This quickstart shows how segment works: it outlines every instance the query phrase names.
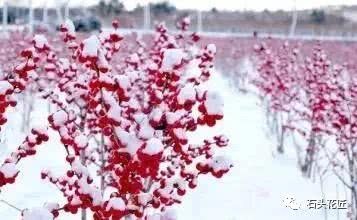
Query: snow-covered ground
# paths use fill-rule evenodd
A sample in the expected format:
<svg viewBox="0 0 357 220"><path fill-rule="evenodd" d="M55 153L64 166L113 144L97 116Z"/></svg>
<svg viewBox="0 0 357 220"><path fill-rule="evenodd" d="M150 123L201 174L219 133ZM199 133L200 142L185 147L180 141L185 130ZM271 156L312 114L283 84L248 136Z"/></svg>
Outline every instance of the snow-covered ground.
<svg viewBox="0 0 357 220"><path fill-rule="evenodd" d="M283 199L287 197L293 197L301 201L312 199L322 199L321 188L319 182L314 183L310 180L304 178L298 171L294 149L287 149L287 154L283 156L273 153L274 145L266 132L264 115L258 98L251 94L241 94L231 85L230 80L216 75L211 82L211 86L221 92L225 101L224 113L225 117L217 129L227 135L230 139L230 148L226 151L235 163L235 167L225 176L221 179L217 180L211 177L200 178L198 189L188 194L183 203L178 209L179 219L196 219L253 220L269 219L280 220L314 220L325 219L325 214L323 210L293 210L284 206ZM336 183L331 177L325 187L326 198L336 199ZM327 210L328 219L337 219L337 214L342 219L346 219L346 214L335 210Z"/></svg>
<svg viewBox="0 0 357 220"><path fill-rule="evenodd" d="M241 94L231 85L230 80L217 73L208 85L222 93L225 101L225 119L214 129L225 134L231 139L230 147L223 151L229 155L235 163L234 168L220 180L209 176L200 178L198 186L195 190L188 193L184 199L182 204L176 207L177 214L180 220L215 220L219 219L226 220L260 220L264 219L285 220L314 220L325 219L323 210L293 210L284 206L283 199L288 195L302 200L322 198L319 182L314 183L302 177L297 168L294 151L288 149L286 155L273 154L274 144L268 136L264 123L265 121L263 112L257 97L250 94ZM64 148L60 147L58 137L53 133L54 140L39 147L39 152L35 160L25 158L21 163L21 172L16 184L6 186L0 194L0 200L4 199L19 208L42 206L45 201L54 201L56 197L61 197L59 191L52 185L40 179L40 172L44 166L59 172L66 170L60 157L65 156ZM21 132L21 112L9 112L11 120L18 123L7 125L6 130L1 133L0 154L0 161L22 142L24 136ZM31 123L39 123L46 120L47 105L39 100L34 106L34 111L31 118ZM19 219L20 212L0 202L0 220L12 220ZM326 195L336 200L336 182L330 181L325 190ZM341 210L339 215L336 210L327 210L328 219L337 219L338 214L341 220L346 219L345 215ZM71 220L80 218L64 216L59 220ZM201 132L203 138L207 131L203 129ZM201 135L195 135L198 140Z"/></svg>

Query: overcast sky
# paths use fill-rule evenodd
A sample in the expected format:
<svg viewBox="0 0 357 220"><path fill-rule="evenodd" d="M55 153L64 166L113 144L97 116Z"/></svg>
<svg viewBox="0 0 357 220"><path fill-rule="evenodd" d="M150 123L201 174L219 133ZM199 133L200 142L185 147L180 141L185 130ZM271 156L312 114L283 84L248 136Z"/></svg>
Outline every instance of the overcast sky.
<svg viewBox="0 0 357 220"><path fill-rule="evenodd" d="M179 8L184 8L208 10L214 7L218 9L239 10L245 9L254 10L262 10L267 9L271 10L286 9L291 9L293 5L294 0L169 0L169 2L173 4ZM350 5L357 4L357 0L296 0L298 10L299 9L314 8L323 6L332 5L341 5L339 4ZM132 9L138 4L144 5L148 2L158 2L163 0L122 0L128 9ZM34 6L39 7L47 2L48 6L54 6L61 2L65 2L68 0L32 0ZM83 5L88 5L95 4L99 2L99 0L70 0L70 5L74 6ZM23 4L31 0L6 0L7 2L12 3L18 2ZM4 0L0 0L0 2L6 1Z"/></svg>

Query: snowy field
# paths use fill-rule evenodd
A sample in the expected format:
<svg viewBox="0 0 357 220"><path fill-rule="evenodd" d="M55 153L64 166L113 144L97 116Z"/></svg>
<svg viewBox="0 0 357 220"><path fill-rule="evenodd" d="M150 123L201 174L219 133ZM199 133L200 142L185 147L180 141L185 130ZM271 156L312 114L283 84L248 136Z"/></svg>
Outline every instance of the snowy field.
<svg viewBox="0 0 357 220"><path fill-rule="evenodd" d="M210 86L221 93L225 100L224 113L224 118L215 129L227 135L230 139L230 146L223 152L229 155L234 162L234 168L221 179L217 180L210 176L200 178L197 189L188 192L181 205L174 207L179 220L215 220L219 219L226 220L260 220L264 219L285 220L311 220L338 219L342 220L346 218L344 211L328 210L293 210L284 206L283 199L289 196L294 197L302 201L310 199L322 199L321 188L318 179L314 182L301 176L297 166L294 150L287 147L287 154L279 155L274 152L275 144L269 136L267 129L264 125L264 114L259 99L251 93L245 94L240 93L229 78L224 78L218 71L210 82ZM51 184L39 178L42 168L47 167L60 173L66 170L60 156L65 157L64 149L60 145L57 134L52 133L51 141L40 146L35 160L21 160L20 170L23 170L18 177L16 184L5 186L0 195L0 200L4 199L20 209L40 206L47 201L54 201L62 197L58 190ZM8 113L11 121L16 121L16 123L7 124L2 132L0 162L16 147L20 144L25 134L21 133L22 108L20 104L17 108ZM30 119L31 125L47 121L47 104L43 101L36 100L34 104L34 109ZM0 220L14 220L19 219L20 212L0 202ZM335 181L325 181L324 192L327 197L335 199L345 194L341 191L340 193ZM79 217L60 216L59 220L66 220L79 219ZM203 137L207 132L201 129L200 133ZM201 135L195 135L196 139L200 139Z"/></svg>

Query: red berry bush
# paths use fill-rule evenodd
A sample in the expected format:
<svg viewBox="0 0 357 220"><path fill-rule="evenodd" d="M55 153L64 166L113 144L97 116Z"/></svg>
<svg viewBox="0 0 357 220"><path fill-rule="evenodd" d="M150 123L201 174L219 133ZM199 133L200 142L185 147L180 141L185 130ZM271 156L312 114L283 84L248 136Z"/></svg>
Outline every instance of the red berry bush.
<svg viewBox="0 0 357 220"><path fill-rule="evenodd" d="M349 219L355 219L357 215L357 150L356 146L357 130L357 119L356 80L353 72L344 65L334 64L320 44L315 45L310 56L301 57L298 46L290 47L286 42L283 46L263 44L255 46L257 70L257 75L254 82L262 98L266 101L269 115L275 119L270 128L278 136L278 152L283 153L284 140L288 135L300 139L299 143L295 142L295 146L298 157L298 162L301 169L306 176L313 177L317 175L324 179L331 172L345 187L350 194Z"/></svg>
<svg viewBox="0 0 357 220"><path fill-rule="evenodd" d="M189 19L185 19L177 25L183 30L178 35L171 35L162 23L157 25L153 46L148 46L142 40L137 39L135 48L128 53L120 54L124 38L119 32L119 22L113 22L113 28L84 39L77 38L72 21L67 21L61 27L62 51L56 50L44 35L35 35L31 46L21 52L22 61L14 68L14 73L0 82L0 125L7 123L5 111L16 104L14 97L29 89L49 102L52 110L48 117L48 124L32 128L30 133L19 147L0 165L0 186L5 188L7 184L16 184L16 178L21 171L16 167L22 160L35 158L37 149L44 142L51 141L49 130L56 131L67 154L65 160L69 169L60 176L54 176L50 170L44 169L38 177L57 187L66 199L66 203L48 203L41 208L23 210L21 214L23 220L54 219L65 212L75 214L81 210L82 217L89 213L96 220L137 218L142 219L173 219L166 208L180 202L187 191L196 187L200 175L208 173L220 179L232 166L231 162L223 156L215 156L215 149L228 146L228 139L223 135L208 137L200 144L191 144L194 133L204 126L214 127L223 117L223 102L219 94L209 91L204 85L212 73L216 49L215 45L210 44L197 51L191 49L200 38L197 34L186 34Z"/></svg>

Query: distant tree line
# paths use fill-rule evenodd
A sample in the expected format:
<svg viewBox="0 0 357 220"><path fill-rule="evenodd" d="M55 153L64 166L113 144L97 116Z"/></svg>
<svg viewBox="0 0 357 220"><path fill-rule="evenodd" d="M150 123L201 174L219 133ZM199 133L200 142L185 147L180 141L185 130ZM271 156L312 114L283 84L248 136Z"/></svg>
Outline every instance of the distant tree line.
<svg viewBox="0 0 357 220"><path fill-rule="evenodd" d="M105 16L119 14L125 10L124 4L118 0L109 0L111 1L100 0L100 1L97 7L99 7L98 8L100 15Z"/></svg>
<svg viewBox="0 0 357 220"><path fill-rule="evenodd" d="M105 16L117 15L125 11L125 8L123 2L118 0L101 0L97 6L96 7L96 8L100 15ZM150 8L152 13L157 14L170 14L176 11L176 7L172 5L167 1L161 1L163 2L154 3L150 3ZM144 9L142 5L139 5L133 10L136 11Z"/></svg>
<svg viewBox="0 0 357 220"><path fill-rule="evenodd" d="M169 2L165 1L163 2L155 3L151 3L150 6L151 11L156 14L160 14L164 13L168 14L172 13L176 11L176 7L170 4Z"/></svg>
<svg viewBox="0 0 357 220"><path fill-rule="evenodd" d="M323 10L313 10L311 13L310 18L311 16L311 21L316 24L323 24L325 22L326 18L325 11Z"/></svg>

